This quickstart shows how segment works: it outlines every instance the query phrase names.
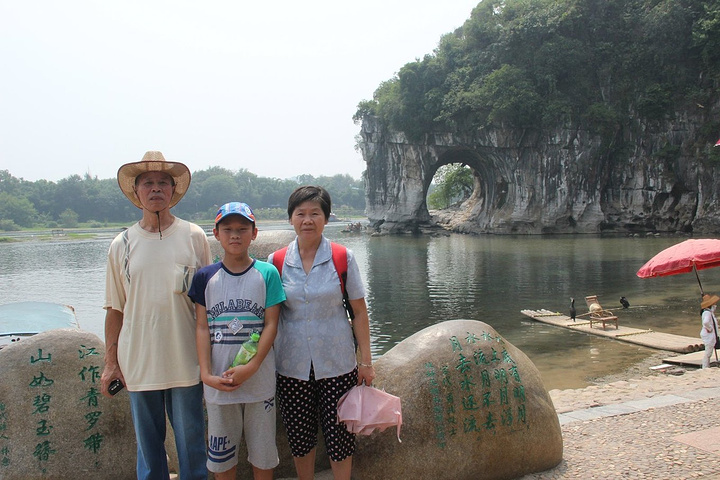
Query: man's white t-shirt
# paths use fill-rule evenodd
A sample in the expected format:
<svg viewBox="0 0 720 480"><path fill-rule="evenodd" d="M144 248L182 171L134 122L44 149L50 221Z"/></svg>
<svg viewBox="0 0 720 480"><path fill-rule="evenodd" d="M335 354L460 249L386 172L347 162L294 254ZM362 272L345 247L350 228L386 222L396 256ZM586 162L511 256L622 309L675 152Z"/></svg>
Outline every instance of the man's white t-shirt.
<svg viewBox="0 0 720 480"><path fill-rule="evenodd" d="M108 255L105 307L123 312L123 322L118 341L118 360L128 391L158 390L196 385L200 380L195 340L195 318L193 304L187 295L194 273L200 268L210 263L210 247L205 233L198 225L176 218L171 226L161 234L144 231L137 223L116 237L111 244Z"/></svg>

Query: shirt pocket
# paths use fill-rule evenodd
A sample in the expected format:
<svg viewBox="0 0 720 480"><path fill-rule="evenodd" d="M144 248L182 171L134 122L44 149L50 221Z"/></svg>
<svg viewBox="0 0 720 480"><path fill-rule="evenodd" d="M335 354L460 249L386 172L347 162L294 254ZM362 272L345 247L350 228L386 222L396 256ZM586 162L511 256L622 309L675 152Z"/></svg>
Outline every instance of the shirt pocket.
<svg viewBox="0 0 720 480"><path fill-rule="evenodd" d="M191 286L192 279L198 267L176 264L174 271L174 293L179 294L186 294Z"/></svg>

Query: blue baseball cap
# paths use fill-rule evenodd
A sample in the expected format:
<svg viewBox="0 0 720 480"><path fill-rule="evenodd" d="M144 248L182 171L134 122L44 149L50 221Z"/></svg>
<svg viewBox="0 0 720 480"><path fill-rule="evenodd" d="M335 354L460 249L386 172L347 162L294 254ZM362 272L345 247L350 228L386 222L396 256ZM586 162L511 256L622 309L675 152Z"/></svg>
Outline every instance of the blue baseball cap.
<svg viewBox="0 0 720 480"><path fill-rule="evenodd" d="M247 204L240 202L229 202L220 207L218 211L215 219L215 223L216 227L219 222L225 218L230 215L240 215L254 223L255 223L255 217L251 209Z"/></svg>

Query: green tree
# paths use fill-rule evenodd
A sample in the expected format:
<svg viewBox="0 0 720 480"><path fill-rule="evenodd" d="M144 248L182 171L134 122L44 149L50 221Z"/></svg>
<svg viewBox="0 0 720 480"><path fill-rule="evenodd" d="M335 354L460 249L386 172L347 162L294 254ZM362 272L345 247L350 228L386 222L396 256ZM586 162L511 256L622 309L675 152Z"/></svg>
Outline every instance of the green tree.
<svg viewBox="0 0 720 480"><path fill-rule="evenodd" d="M89 222L108 223L127 223L136 221L139 216L139 209L129 202L119 189L115 178L100 179L96 177L72 175L57 182L42 180L31 182L13 177L8 170L0 171L0 220L3 226L18 226L26 228L39 223L46 225ZM331 193L335 204L362 211L365 207L362 182L347 175L315 178L311 175L304 175L296 179L286 179L259 177L243 168L236 172L220 167L212 167L193 173L193 180L184 198L173 210L179 217L197 220L206 220L214 215L219 205L231 201L244 201L254 209L275 209L281 212L285 210L290 193L302 183L324 185ZM72 211L77 218L68 217L67 210Z"/></svg>
<svg viewBox="0 0 720 480"><path fill-rule="evenodd" d="M239 188L232 176L225 176L215 175L205 180L202 184L199 205L200 208L207 207L213 207L218 208L222 205L231 201L238 201L240 197L239 192Z"/></svg>
<svg viewBox="0 0 720 480"><path fill-rule="evenodd" d="M436 50L422 59L404 65L394 77L381 83L370 100L361 100L353 118L355 122L372 115L391 131L403 131L413 140L434 132L452 131L471 134L488 125L535 129L554 128L560 125L599 131L606 148L622 139L624 130L637 127L636 122L653 123L669 117L684 101L711 105L717 99L716 86L720 81L720 1L711 0L487 0L478 4L467 21L453 32L442 36Z"/></svg>
<svg viewBox="0 0 720 480"><path fill-rule="evenodd" d="M79 215L71 209L69 208L63 211L59 216L59 220L62 226L69 228L73 228L78 226L78 221Z"/></svg>
<svg viewBox="0 0 720 480"><path fill-rule="evenodd" d="M57 213L55 207L57 184L46 180L39 180L28 185L24 189L25 194L39 213L41 215L49 219L57 220Z"/></svg>
<svg viewBox="0 0 720 480"><path fill-rule="evenodd" d="M432 209L442 209L447 208L454 204L460 203L469 197L473 190L473 177L472 170L467 166L460 164L448 164L440 167L436 173L433 180L435 187L432 192L428 195L428 206Z"/></svg>
<svg viewBox="0 0 720 480"><path fill-rule="evenodd" d="M32 227L37 219L38 213L31 202L27 198L17 196L4 192L0 192L0 220L8 220L21 227Z"/></svg>
<svg viewBox="0 0 720 480"><path fill-rule="evenodd" d="M16 178L12 176L8 170L0 170L0 193L15 194L19 194L22 188L22 184L21 180Z"/></svg>
<svg viewBox="0 0 720 480"><path fill-rule="evenodd" d="M109 222L127 222L137 220L139 211L138 208L131 204L119 188L115 178L108 179L96 180L91 190L92 194L88 194L92 199L93 207L91 219L104 223Z"/></svg>
<svg viewBox="0 0 720 480"><path fill-rule="evenodd" d="M488 75L482 85L475 93L477 107L487 111L487 121L491 124L501 125L506 122L515 127L533 127L538 125L540 107L542 103L542 99L534 90L533 86L526 73L519 68L509 65L505 65Z"/></svg>
<svg viewBox="0 0 720 480"><path fill-rule="evenodd" d="M707 1L698 2L702 12L692 28L692 46L697 49L702 60L705 68L716 74L720 68L720 3L711 0Z"/></svg>
<svg viewBox="0 0 720 480"><path fill-rule="evenodd" d="M87 185L79 175L72 175L57 182L57 187L55 191L54 202L51 209L54 218L63 221L59 218L65 209L69 209L78 214L78 219L82 221L92 218L92 202L90 202L87 193Z"/></svg>

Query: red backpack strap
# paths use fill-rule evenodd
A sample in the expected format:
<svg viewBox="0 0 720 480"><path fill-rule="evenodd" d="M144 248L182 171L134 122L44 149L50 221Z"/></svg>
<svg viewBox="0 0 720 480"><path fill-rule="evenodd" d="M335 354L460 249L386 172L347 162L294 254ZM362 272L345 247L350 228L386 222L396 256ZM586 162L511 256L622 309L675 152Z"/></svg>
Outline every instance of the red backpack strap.
<svg viewBox="0 0 720 480"><path fill-rule="evenodd" d="M338 275L340 282L341 291L343 296L343 304L350 320L354 320L354 313L352 307L349 302L349 297L346 289L347 269L348 262L347 261L347 249L342 245L332 242L331 243L332 259Z"/></svg>
<svg viewBox="0 0 720 480"><path fill-rule="evenodd" d="M332 259L340 280L341 291L346 294L345 282L347 275L347 249L342 245L332 242L331 243Z"/></svg>
<svg viewBox="0 0 720 480"><path fill-rule="evenodd" d="M287 246L278 250L273 253L273 264L278 271L281 278L282 278L282 271L286 254L288 248Z"/></svg>

